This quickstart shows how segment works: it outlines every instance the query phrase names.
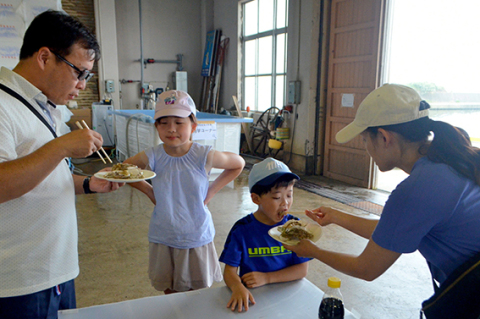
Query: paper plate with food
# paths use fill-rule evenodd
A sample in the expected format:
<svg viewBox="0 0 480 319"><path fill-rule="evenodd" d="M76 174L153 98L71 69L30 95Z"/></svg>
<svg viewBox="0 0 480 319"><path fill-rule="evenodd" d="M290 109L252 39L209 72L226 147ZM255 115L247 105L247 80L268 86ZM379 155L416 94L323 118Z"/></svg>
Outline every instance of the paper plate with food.
<svg viewBox="0 0 480 319"><path fill-rule="evenodd" d="M107 171L97 172L94 176L98 178L113 182L130 183L137 182L150 179L155 177L156 175L153 171L143 170L132 164L121 163L113 165L113 166L111 171Z"/></svg>
<svg viewBox="0 0 480 319"><path fill-rule="evenodd" d="M271 228L268 233L271 237L280 242L287 245L295 245L299 243L303 239L308 239L314 242L318 241L321 236L322 232L321 226L315 223L310 223L306 221L302 220L292 220L294 219L288 221L283 225Z"/></svg>

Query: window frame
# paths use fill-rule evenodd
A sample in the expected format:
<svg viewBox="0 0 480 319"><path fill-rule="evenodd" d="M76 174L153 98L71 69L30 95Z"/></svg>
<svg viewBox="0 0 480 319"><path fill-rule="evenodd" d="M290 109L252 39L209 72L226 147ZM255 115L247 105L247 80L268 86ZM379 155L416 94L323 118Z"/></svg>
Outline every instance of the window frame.
<svg viewBox="0 0 480 319"><path fill-rule="evenodd" d="M241 106L242 110L246 110L245 85L247 78L255 78L255 104L250 111L262 112L270 107L275 106L282 109L286 102L287 84L287 63L288 57L287 53L288 37L288 14L289 0L285 0L285 27L277 28L278 0L273 0L274 4L273 21L273 29L245 36L245 8L246 4L253 1L257 1L257 32L259 28L259 18L261 15L259 11L260 7L260 0L241 1L241 33L239 41L241 48L241 66L240 75L242 99ZM272 64L270 73L259 73L259 39L269 37L270 35L272 39ZM270 93L271 101L271 105L259 109L258 101L259 91L258 78L264 76L271 76L271 88ZM246 61L245 42L255 40L255 74L249 75L244 74L246 69L245 64ZM283 68L284 72L277 72L277 36L282 35L283 33L285 37L284 50L284 64ZM276 105L276 95L278 85L277 80L277 76L283 76L283 96L282 105Z"/></svg>

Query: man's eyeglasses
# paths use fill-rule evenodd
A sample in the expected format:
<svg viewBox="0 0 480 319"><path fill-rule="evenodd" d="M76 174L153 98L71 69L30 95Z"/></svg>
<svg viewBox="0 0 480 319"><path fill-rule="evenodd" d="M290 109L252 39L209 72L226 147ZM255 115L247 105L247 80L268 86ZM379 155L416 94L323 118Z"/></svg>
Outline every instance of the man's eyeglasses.
<svg viewBox="0 0 480 319"><path fill-rule="evenodd" d="M54 52L52 52L55 56L64 62L78 72L79 74L77 78L79 81L83 81L84 80L87 82L93 77L94 73L93 73L88 70L81 70L61 56Z"/></svg>

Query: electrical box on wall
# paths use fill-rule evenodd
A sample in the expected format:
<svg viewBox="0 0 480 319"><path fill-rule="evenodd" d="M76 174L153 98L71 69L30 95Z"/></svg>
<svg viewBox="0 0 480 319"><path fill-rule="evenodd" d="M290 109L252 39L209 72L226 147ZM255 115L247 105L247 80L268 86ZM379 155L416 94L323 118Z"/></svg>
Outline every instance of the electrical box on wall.
<svg viewBox="0 0 480 319"><path fill-rule="evenodd" d="M290 81L288 87L288 103L291 104L299 104L300 102L300 96L301 82L299 81Z"/></svg>
<svg viewBox="0 0 480 319"><path fill-rule="evenodd" d="M105 80L105 91L108 93L113 93L115 90L114 85L114 81L112 80Z"/></svg>

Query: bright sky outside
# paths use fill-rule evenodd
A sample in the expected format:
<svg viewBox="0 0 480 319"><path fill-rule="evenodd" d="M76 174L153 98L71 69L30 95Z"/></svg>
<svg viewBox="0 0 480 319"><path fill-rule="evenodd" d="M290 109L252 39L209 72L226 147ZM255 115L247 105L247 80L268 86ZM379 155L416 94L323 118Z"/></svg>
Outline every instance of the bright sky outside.
<svg viewBox="0 0 480 319"><path fill-rule="evenodd" d="M387 50L390 54L390 73L387 82L406 84L417 82L424 82L433 83L451 93L480 93L480 37L477 35L480 29L480 0L392 0L393 6L391 43ZM480 116L480 111L473 111L468 113L456 112L446 114L434 119L445 121L465 129L470 135L472 143L480 148L480 127L478 123ZM387 172L377 174L377 188L390 191L408 175L402 171L397 169Z"/></svg>
<svg viewBox="0 0 480 319"><path fill-rule="evenodd" d="M447 92L464 93L480 93L480 57L480 38L478 34L480 27L480 0L394 0L394 7L393 27L391 52L390 75L389 82L394 83L429 82L445 88Z"/></svg>

